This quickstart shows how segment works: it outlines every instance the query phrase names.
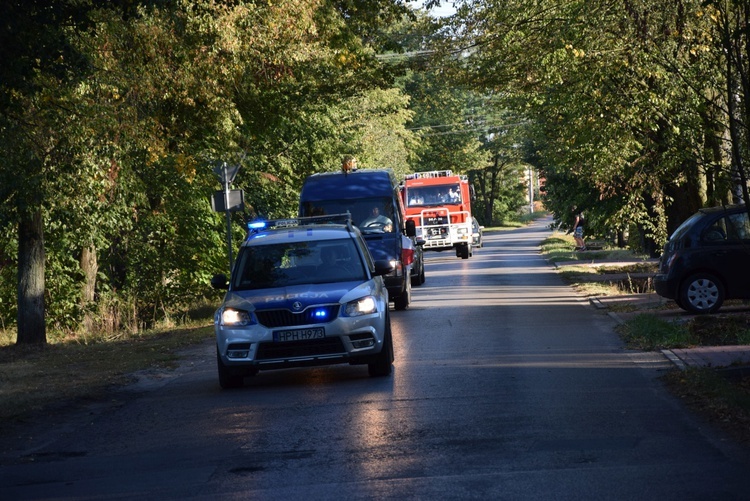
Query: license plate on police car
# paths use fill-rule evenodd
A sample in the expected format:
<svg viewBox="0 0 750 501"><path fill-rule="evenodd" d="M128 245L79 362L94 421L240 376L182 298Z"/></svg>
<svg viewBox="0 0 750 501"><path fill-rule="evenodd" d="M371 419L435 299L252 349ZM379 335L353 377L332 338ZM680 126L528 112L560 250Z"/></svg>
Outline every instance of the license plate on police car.
<svg viewBox="0 0 750 501"><path fill-rule="evenodd" d="M273 338L274 342L279 342L302 341L314 339L325 338L325 333L324 328L308 328L304 329L300 329L277 331L273 331Z"/></svg>

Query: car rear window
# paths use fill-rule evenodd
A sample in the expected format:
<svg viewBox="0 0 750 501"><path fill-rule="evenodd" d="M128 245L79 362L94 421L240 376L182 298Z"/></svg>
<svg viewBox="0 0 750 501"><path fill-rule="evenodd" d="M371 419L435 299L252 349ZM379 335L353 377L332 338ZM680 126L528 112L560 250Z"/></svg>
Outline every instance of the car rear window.
<svg viewBox="0 0 750 501"><path fill-rule="evenodd" d="M692 226L707 215L701 212L697 212L690 217L685 221L674 231L669 240L674 241L678 240L689 231Z"/></svg>
<svg viewBox="0 0 750 501"><path fill-rule="evenodd" d="M739 242L750 238L750 221L746 212L730 214L721 217L704 230L702 236L702 240L706 242L717 242L721 243L728 242Z"/></svg>
<svg viewBox="0 0 750 501"><path fill-rule="evenodd" d="M733 214L726 217L727 221L728 234L729 238L739 240L746 240L750 239L750 219L747 212L740 212L742 213Z"/></svg>
<svg viewBox="0 0 750 501"><path fill-rule="evenodd" d="M364 232L385 232L390 233L395 231L393 201L388 197L364 197L355 199L334 199L306 201L301 204L302 216L312 216L347 213L351 214L353 223ZM372 209L377 208L380 216L389 219L392 224L379 227L367 227L367 222L373 220Z"/></svg>

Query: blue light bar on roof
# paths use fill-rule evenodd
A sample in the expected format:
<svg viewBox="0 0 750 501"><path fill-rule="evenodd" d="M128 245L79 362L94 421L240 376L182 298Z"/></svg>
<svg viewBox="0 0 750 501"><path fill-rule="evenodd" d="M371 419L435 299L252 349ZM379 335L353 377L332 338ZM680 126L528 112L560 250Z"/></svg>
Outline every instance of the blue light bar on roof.
<svg viewBox="0 0 750 501"><path fill-rule="evenodd" d="M348 213L308 217L302 217L290 219L260 220L249 222L247 223L248 237L256 234L266 229L277 228L294 228L314 224L323 224L330 223L351 225L351 215ZM311 234L312 230L308 229L306 233Z"/></svg>
<svg viewBox="0 0 750 501"><path fill-rule="evenodd" d="M266 221L254 221L248 223L247 226L249 230L259 230L264 228L268 225Z"/></svg>

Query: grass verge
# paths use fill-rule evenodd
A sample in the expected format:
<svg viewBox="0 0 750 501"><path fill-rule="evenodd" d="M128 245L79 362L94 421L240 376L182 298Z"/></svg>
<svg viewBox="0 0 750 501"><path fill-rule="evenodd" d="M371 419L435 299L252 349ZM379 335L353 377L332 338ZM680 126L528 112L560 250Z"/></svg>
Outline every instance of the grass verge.
<svg viewBox="0 0 750 501"><path fill-rule="evenodd" d="M556 233L541 243L541 252L548 261L558 266L559 274L578 291L587 296L607 296L625 294L635 294L653 292L653 274L657 273L658 264L643 255L636 254L626 249L612 248L602 245L601 249L582 252L574 251L575 243L572 236Z"/></svg>
<svg viewBox="0 0 750 501"><path fill-rule="evenodd" d="M698 345L700 340L698 335L682 324L678 324L661 318L653 314L644 313L636 315L617 328L629 348L645 351L652 351L670 348L687 348Z"/></svg>
<svg viewBox="0 0 750 501"><path fill-rule="evenodd" d="M663 380L670 391L681 399L690 409L726 432L743 445L750 447L750 370L743 372L734 368L719 370L711 368L688 368L684 370L675 369L664 376ZM738 345L750 344L750 313L740 313L700 316L679 323L663 319L653 314L642 314L634 316L619 327L619 331L629 348L650 351L665 349L705 346Z"/></svg>
<svg viewBox="0 0 750 501"><path fill-rule="evenodd" d="M730 435L741 445L750 446L750 377L728 377L714 370L702 368L691 368L684 371L673 371L664 376L663 380L672 393L678 396L691 410Z"/></svg>
<svg viewBox="0 0 750 501"><path fill-rule="evenodd" d="M663 349L684 348L703 346L713 346L746 345L750 344L750 313L741 312L688 317L686 320L675 321L662 318L652 313L644 313L633 316L618 327L618 331L629 348L650 351Z"/></svg>
<svg viewBox="0 0 750 501"><path fill-rule="evenodd" d="M141 332L136 335L121 337L116 340L84 344L72 340L41 346L8 345L0 347L0 421L20 421L29 415L77 399L102 397L112 386L128 383L133 373L147 369L172 368L178 364L180 350L207 340L213 335L213 328L204 324L200 326L186 327L172 330Z"/></svg>

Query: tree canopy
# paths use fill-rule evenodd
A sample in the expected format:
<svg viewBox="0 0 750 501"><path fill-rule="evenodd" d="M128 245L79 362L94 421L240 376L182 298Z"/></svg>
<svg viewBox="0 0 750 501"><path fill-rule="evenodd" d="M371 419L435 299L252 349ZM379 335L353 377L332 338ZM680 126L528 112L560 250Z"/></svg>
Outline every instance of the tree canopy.
<svg viewBox="0 0 750 501"><path fill-rule="evenodd" d="M505 96L508 106L528 118L527 138L533 141L535 162L547 177L547 206L562 219L572 205L586 206L601 231L635 225L643 236L643 249L655 254L671 230L699 207L748 198L739 194L745 189L746 113L746 24L747 2L571 2L541 1L532 3L511 1L463 1L452 24L455 35L449 50L459 45L467 55L455 72L457 78Z"/></svg>
<svg viewBox="0 0 750 501"><path fill-rule="evenodd" d="M244 218L293 216L302 180L310 173L338 169L342 156L355 155L361 168L388 167L399 173L447 168L470 176L477 192L476 214L485 225L518 213L523 201L525 172L534 170L545 179L544 204L563 225L573 206L584 207L593 232L631 231L633 244L654 255L672 230L698 207L747 199L748 116L750 112L747 24L749 0L654 1L458 0L454 17L433 19L404 0L276 0L272 2L199 0L10 0L0 9L0 196L0 227L8 237L0 246L0 328L17 326L19 343L45 343L47 327L74 334L86 330L138 329L161 321L200 298L214 299L208 277L224 268L224 217L211 211L210 196L220 186L212 167L223 161L240 166L234 187L244 190L247 212L233 214L233 231L243 233Z"/></svg>

